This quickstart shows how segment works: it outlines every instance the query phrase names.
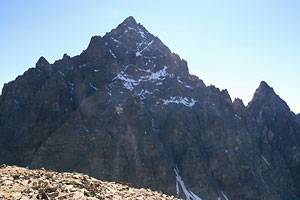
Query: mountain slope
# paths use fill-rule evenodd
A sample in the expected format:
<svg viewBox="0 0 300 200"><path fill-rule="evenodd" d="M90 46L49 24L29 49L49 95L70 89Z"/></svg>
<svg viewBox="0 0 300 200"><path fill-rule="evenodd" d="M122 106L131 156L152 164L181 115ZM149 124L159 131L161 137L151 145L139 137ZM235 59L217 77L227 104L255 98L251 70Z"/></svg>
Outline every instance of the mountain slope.
<svg viewBox="0 0 300 200"><path fill-rule="evenodd" d="M83 174L73 173L62 173L47 171L43 168L38 170L31 170L14 166L0 166L0 199L10 199L12 200L19 199L23 200L28 199L51 199L56 200L60 199L87 200L110 199L164 199L166 200L177 199L172 196L168 196L160 192L152 191L148 189L137 189L125 184L112 182L101 181Z"/></svg>
<svg viewBox="0 0 300 200"><path fill-rule="evenodd" d="M259 134L257 137L257 143L262 157L265 161L269 169L268 171L263 170L267 177L271 179L277 185L282 184L284 180L286 187L287 191L293 184L295 188L300 188L299 180L300 145L300 132L299 125L294 115L290 110L287 104L275 93L273 89L264 82L262 82L256 91L252 100L247 107L250 113L257 125L259 130ZM290 177L286 180L281 179L281 176ZM297 192L299 195L299 189Z"/></svg>
<svg viewBox="0 0 300 200"><path fill-rule="evenodd" d="M76 171L86 173L94 177L112 181L128 182L137 187L149 188L188 199L295 199L300 196L298 176L299 172L299 125L287 106L266 83L262 82L250 104L246 108L240 99L232 101L227 91L211 86L207 86L197 77L189 74L186 61L170 51L159 39L150 33L131 16L115 29L103 36L93 36L87 49L77 56L71 58L67 55L50 65L45 58L41 57L34 68L30 69L14 81L4 86L0 100L0 162L35 168L43 167L59 171Z"/></svg>

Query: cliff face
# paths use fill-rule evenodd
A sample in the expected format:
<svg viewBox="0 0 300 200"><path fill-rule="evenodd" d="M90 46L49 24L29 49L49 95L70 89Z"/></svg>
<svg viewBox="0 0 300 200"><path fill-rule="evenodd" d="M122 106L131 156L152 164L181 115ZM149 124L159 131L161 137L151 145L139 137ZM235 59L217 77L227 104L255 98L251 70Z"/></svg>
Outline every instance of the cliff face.
<svg viewBox="0 0 300 200"><path fill-rule="evenodd" d="M300 188L299 178L300 145L299 147L300 137L300 132L299 125L295 116L290 110L286 103L274 92L273 88L269 87L265 82L261 82L260 86L256 91L252 100L247 107L251 116L256 123L258 130L258 134L256 140L261 156L268 166L266 171L264 168L261 172L266 175L263 180L268 179L272 179L272 182L265 186L270 188L270 184L279 185L284 183L285 187L283 186L277 189L283 191L283 189L288 190L292 182L295 188ZM285 181L280 177L289 177Z"/></svg>
<svg viewBox="0 0 300 200"><path fill-rule="evenodd" d="M295 199L300 196L299 135L300 127L296 116L292 114L285 102L264 82L261 83L249 105L245 107L242 101L236 98L233 103L226 89L222 91L213 86L207 86L197 77L189 74L186 61L170 51L165 45L130 16L115 29L103 36L93 36L87 49L81 54L72 58L67 55L50 65L45 58L41 57L34 68L30 69L14 81L5 85L0 98L0 163L13 164L35 168L43 167L59 171L76 171L86 173L94 177L112 181L128 182L137 187L145 187L190 199Z"/></svg>
<svg viewBox="0 0 300 200"><path fill-rule="evenodd" d="M300 123L300 114L298 114L296 115L296 119L298 123L299 125Z"/></svg>

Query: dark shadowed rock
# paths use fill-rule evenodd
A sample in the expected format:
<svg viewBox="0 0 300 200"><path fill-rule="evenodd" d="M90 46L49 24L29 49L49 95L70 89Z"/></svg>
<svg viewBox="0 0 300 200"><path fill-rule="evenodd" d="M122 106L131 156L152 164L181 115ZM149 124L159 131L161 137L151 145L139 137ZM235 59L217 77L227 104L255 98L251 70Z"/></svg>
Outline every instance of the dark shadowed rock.
<svg viewBox="0 0 300 200"><path fill-rule="evenodd" d="M249 104L248 107L251 114L255 116L258 115L261 110L262 106L264 106L264 110L268 112L270 114L275 115L279 112L290 113L290 110L288 106L285 101L282 100L266 82L262 81L259 86L256 90L254 96L252 100Z"/></svg>
<svg viewBox="0 0 300 200"><path fill-rule="evenodd" d="M299 180L300 146L300 130L299 124L296 122L294 114L290 110L286 103L276 94L272 88L268 86L265 82L261 82L260 86L256 91L252 100L247 107L247 109L253 118L257 125L259 135L258 135L256 143L257 143L262 157L266 164L267 168L263 169L262 171L265 175L264 181L270 183L266 186L269 187L272 183L275 187L283 181L281 177L286 177L285 185L280 188L282 190L288 190L288 188L295 187L294 193L290 191L282 195L291 197L295 194L299 196ZM273 181L266 181L267 178Z"/></svg>
<svg viewBox="0 0 300 200"><path fill-rule="evenodd" d="M49 65L49 63L42 55L42 58L41 56L36 64L36 68L41 68L46 65Z"/></svg>
<svg viewBox="0 0 300 200"><path fill-rule="evenodd" d="M296 119L299 125L300 125L300 114L297 114L296 117Z"/></svg>

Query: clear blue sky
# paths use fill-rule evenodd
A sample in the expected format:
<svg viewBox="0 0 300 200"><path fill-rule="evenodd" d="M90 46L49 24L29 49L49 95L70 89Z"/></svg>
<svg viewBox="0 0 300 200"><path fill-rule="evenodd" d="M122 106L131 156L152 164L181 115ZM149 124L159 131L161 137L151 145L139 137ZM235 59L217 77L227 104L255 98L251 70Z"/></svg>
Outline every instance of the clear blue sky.
<svg viewBox="0 0 300 200"><path fill-rule="evenodd" d="M249 1L227 0L196 0L192 1L158 0L145 1L137 0L116 0L112 1L102 0L23 0L0 0L0 87L4 83L13 80L29 68L34 66L40 56L45 56L51 63L61 58L64 53L74 56L82 52L87 46L91 36L96 35L102 35L114 28L128 16L134 16L137 21L141 23L152 33L157 36L173 51L188 61L190 72L202 79L208 85L212 84L222 89L227 88L232 98L239 97L243 99L245 104L251 99L261 80L265 80L288 104L295 113L300 113L300 0L253 0Z"/></svg>

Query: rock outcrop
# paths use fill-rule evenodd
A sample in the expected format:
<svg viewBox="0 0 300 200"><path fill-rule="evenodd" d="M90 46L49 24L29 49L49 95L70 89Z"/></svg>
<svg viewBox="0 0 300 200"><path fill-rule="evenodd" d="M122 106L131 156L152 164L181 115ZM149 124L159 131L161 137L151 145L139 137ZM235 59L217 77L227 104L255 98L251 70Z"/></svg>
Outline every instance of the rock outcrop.
<svg viewBox="0 0 300 200"><path fill-rule="evenodd" d="M245 106L241 100L235 99L233 103L226 89L220 90L214 86L207 86L198 77L189 74L187 62L171 51L156 37L150 33L131 16L115 29L103 36L93 36L87 49L78 56L72 57L65 54L62 59L51 64L44 58L40 58L35 68L30 69L21 76L4 86L0 100L0 163L38 168L44 168L59 171L81 172L103 180L127 182L136 187L149 188L180 197L193 200L204 199L226 200L253 199L296 199L300 197L300 151L300 126L295 116L284 101L265 82L261 83L249 105Z"/></svg>
<svg viewBox="0 0 300 200"><path fill-rule="evenodd" d="M300 114L297 114L296 117L296 119L299 125L300 125Z"/></svg>
<svg viewBox="0 0 300 200"><path fill-rule="evenodd" d="M2 165L0 168L0 199L15 200L43 199L54 200L70 199L77 200L107 200L140 199L155 200L159 199L166 200L176 200L177 198L160 193L162 192L153 191L149 189L137 189L125 184L98 180L83 174L77 173L60 173L51 171L47 171L43 168L38 170L31 170L24 168L13 166L8 166Z"/></svg>

